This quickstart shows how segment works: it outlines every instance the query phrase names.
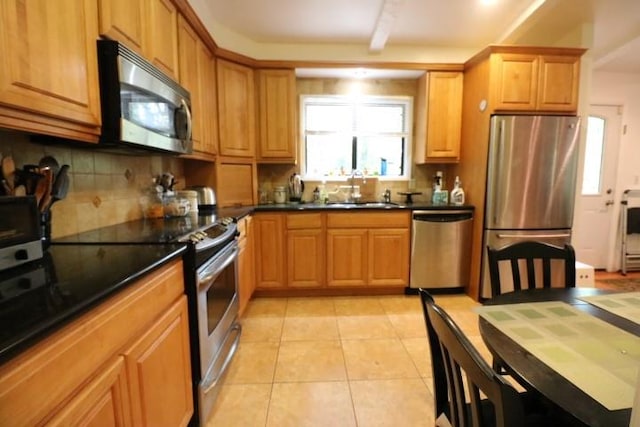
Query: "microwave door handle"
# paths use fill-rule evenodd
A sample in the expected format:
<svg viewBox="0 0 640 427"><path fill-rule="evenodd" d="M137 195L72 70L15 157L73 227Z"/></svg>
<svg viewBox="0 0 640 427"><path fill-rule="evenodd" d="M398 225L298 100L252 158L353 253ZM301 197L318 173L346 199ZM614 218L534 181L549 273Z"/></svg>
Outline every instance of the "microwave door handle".
<svg viewBox="0 0 640 427"><path fill-rule="evenodd" d="M192 118L189 106L184 99L181 99L181 104L185 111L186 116L187 120L187 134L185 139L190 141L192 134Z"/></svg>

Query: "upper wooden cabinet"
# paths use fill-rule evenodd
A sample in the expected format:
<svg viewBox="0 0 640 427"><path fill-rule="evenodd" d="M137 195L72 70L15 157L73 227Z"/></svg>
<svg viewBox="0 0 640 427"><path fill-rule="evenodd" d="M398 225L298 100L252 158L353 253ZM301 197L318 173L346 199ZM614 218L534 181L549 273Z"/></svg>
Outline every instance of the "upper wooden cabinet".
<svg viewBox="0 0 640 427"><path fill-rule="evenodd" d="M254 160L236 159L223 159L216 164L216 190L217 204L219 207L242 206L254 205L257 189L257 172Z"/></svg>
<svg viewBox="0 0 640 427"><path fill-rule="evenodd" d="M176 8L170 0L99 0L100 15L100 35L121 42L142 55L166 74L177 80L179 76L178 63L178 22L178 13Z"/></svg>
<svg viewBox="0 0 640 427"><path fill-rule="evenodd" d="M419 79L418 86L418 94L416 102L416 138L415 145L416 149L414 158L416 163L450 163L459 161L461 131L462 109L463 74L459 72L428 72Z"/></svg>
<svg viewBox="0 0 640 427"><path fill-rule="evenodd" d="M217 58L218 105L219 123L219 154L225 156L248 157L254 158L256 133L255 124L255 93L254 74L252 68Z"/></svg>
<svg viewBox="0 0 640 427"><path fill-rule="evenodd" d="M490 68L491 108L495 111L567 112L577 112L579 80L580 60L583 49L547 49L549 53L541 53L540 48L519 48L517 52L498 52L490 54Z"/></svg>
<svg viewBox="0 0 640 427"><path fill-rule="evenodd" d="M92 0L63 0L52 2L33 0L8 0L0 2L0 26L3 35L0 39L0 51L3 55L0 64L0 127L9 128L97 143L101 123L97 64L96 41L98 35L96 2Z"/></svg>
<svg viewBox="0 0 640 427"><path fill-rule="evenodd" d="M193 120L192 136L195 154L199 153L213 155L217 152L217 111L215 79L215 63L213 55L201 40L188 22L180 15L178 21L178 32L180 79L181 84L191 93L191 109Z"/></svg>
<svg viewBox="0 0 640 427"><path fill-rule="evenodd" d="M141 0L99 0L99 26L101 35L110 39L119 41L131 49L143 55L145 35L144 32L144 23L148 20L145 7L147 3Z"/></svg>
<svg viewBox="0 0 640 427"><path fill-rule="evenodd" d="M295 78L295 71L291 69L265 69L257 71L259 131L258 161L262 163L296 163L297 112Z"/></svg>

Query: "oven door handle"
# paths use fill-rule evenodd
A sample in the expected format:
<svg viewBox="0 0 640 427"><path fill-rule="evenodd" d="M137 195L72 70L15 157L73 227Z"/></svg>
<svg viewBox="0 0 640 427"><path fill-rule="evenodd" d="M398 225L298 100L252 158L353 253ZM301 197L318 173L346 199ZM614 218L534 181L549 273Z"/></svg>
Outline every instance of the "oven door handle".
<svg viewBox="0 0 640 427"><path fill-rule="evenodd" d="M237 256L238 251L239 251L238 247L237 242L233 242L230 248L225 249L218 259L213 262L202 271L203 272L198 273L198 285L211 282L214 278L230 264L234 261Z"/></svg>
<svg viewBox="0 0 640 427"><path fill-rule="evenodd" d="M237 349L241 334L241 325L236 323L230 330L228 336L235 334L233 341L222 365L219 371L215 373L215 369L210 369L202 383L203 393L207 394L216 387L220 379L221 379L228 368Z"/></svg>

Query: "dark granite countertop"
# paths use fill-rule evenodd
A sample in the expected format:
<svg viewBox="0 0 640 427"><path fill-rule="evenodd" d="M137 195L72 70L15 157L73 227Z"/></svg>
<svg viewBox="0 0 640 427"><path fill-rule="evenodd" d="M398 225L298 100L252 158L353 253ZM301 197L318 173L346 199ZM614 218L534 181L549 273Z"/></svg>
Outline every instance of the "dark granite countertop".
<svg viewBox="0 0 640 427"><path fill-rule="evenodd" d="M470 205L437 205L429 203L413 203L409 204L401 203L386 203L373 202L369 203L340 203L318 204L311 203L275 204L257 205L253 207L253 212L259 212L270 211L274 212L281 211L296 211L319 210L325 211L329 210L334 211L346 210L350 211L357 210L468 210L474 210L474 206Z"/></svg>
<svg viewBox="0 0 640 427"><path fill-rule="evenodd" d="M0 364L3 363L106 299L170 260L182 255L187 247L183 244L141 245L102 245L98 244L80 245L54 245L45 252L45 256L40 260L1 272L0 280Z"/></svg>

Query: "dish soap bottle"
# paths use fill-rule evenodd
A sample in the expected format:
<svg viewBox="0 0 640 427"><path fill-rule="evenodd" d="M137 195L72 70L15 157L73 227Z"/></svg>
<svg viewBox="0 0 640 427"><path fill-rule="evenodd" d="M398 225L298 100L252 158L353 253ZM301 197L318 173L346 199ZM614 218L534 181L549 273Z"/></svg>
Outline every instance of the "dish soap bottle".
<svg viewBox="0 0 640 427"><path fill-rule="evenodd" d="M463 205L465 201L465 195L464 191L461 186L461 182L458 176L456 176L454 183L454 187L451 193L451 200L452 204L457 205Z"/></svg>

